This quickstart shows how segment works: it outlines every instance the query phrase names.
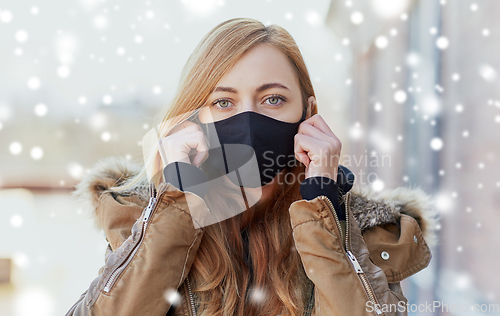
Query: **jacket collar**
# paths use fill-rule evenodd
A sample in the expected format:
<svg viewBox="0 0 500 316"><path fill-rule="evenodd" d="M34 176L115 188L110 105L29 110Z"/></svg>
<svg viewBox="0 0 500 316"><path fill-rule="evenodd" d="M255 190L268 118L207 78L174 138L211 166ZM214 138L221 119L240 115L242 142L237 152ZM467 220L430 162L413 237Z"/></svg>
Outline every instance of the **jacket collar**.
<svg viewBox="0 0 500 316"><path fill-rule="evenodd" d="M431 197L419 188L398 187L394 189L386 189L380 192L376 192L368 185L353 185L354 176L350 170L343 166L339 166L339 187L344 193L350 191L352 200L351 209L361 232L372 227L397 222L402 213L414 218L419 225L426 243L430 246L435 245L437 240L436 226L438 219L437 213L432 206ZM102 159L91 169L87 171L80 183L77 184L73 195L83 203L86 210L95 215L96 207L101 194L110 187L122 184L128 179L138 174L141 170L141 164L119 157L112 156ZM123 196L134 196L147 205L149 198L149 181L145 178L132 188L118 193Z"/></svg>

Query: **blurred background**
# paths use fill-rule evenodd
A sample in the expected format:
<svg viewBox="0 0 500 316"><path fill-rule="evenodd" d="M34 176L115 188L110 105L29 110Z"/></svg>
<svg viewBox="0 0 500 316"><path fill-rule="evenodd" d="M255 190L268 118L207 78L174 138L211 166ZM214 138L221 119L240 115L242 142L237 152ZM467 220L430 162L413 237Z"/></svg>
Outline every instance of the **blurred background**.
<svg viewBox="0 0 500 316"><path fill-rule="evenodd" d="M110 156L124 156L132 162L142 163L141 139L148 130L157 111L168 104L177 85L182 67L197 44L209 30L224 20L236 17L256 18L266 24L278 24L290 32L302 51L316 91L319 111L343 143L344 164L356 174L357 184L372 185L376 191L403 186L420 187L433 196L434 204L441 217L438 228L440 243L432 249L433 258L429 267L403 282L404 293L411 303L419 304L436 300L451 305L486 304L485 311L470 315L500 315L500 276L498 270L500 255L500 155L500 85L498 74L500 67L500 0L316 0L304 1L266 0L244 1L222 0L153 0L143 1L95 0L0 1L0 315L63 315L88 287L103 264L107 243L87 210L70 195L75 185L98 160ZM424 310L409 315L453 315L465 313ZM486 312L489 304L496 304L496 311Z"/></svg>

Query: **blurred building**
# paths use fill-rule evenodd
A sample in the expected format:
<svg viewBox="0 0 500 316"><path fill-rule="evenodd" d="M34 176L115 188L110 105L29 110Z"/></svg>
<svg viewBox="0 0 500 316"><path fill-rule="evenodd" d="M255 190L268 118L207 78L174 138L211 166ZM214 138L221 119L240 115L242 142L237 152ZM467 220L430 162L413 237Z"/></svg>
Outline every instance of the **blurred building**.
<svg viewBox="0 0 500 316"><path fill-rule="evenodd" d="M345 83L353 87L345 111L350 123L350 154L356 156L367 155L373 158L390 154L391 162L358 166L367 174L375 173L373 184L380 188L403 185L419 186L435 196L435 206L441 213L440 243L434 251L430 268L409 279L404 285L410 301L419 302L438 300L451 305L497 304L497 314L500 291L497 274L493 273L498 255L500 232L497 228L500 207L498 193L500 189L498 156L500 145L497 135L500 121L500 107L497 76L499 61L496 37L500 29L495 17L500 7L497 1L353 1L349 7L343 2L332 2L326 24L340 37L344 37L353 54L352 75Z"/></svg>

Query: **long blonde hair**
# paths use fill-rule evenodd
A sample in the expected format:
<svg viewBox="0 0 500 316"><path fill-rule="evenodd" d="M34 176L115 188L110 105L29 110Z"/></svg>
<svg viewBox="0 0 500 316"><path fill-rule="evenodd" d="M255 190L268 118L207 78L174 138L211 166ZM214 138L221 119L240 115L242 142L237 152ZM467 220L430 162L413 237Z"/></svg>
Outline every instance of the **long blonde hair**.
<svg viewBox="0 0 500 316"><path fill-rule="evenodd" d="M201 315L301 315L304 311L306 300L309 296L308 289L311 284L304 271L299 254L295 251L288 210L291 203L300 199L299 185L303 178L304 166L300 164L295 167L286 169L277 176L282 178L279 183L284 183L260 212L244 212L219 223L204 228L204 235L190 271L189 277L193 284L193 289L199 298ZM161 126L156 136L160 139L167 136L173 125L162 124L169 120L175 124L187 118L189 114L201 108L205 103L218 82L246 51L259 44L265 43L275 46L288 57L299 79L301 89L303 105L307 106L307 97L315 95L305 63L295 42L289 33L281 27L276 25L267 26L256 20L245 18L234 18L221 23L215 27L204 37L191 55L183 69L179 85L170 106L163 108L155 120L155 126ZM162 180L163 161L154 146L151 152L145 153L145 167L141 172L121 185L111 189L115 191L129 189L147 177L158 187ZM242 235L243 229L248 237L249 267L244 256L245 245ZM296 181L283 181L292 175ZM318 110L314 107L310 115L316 114Z"/></svg>

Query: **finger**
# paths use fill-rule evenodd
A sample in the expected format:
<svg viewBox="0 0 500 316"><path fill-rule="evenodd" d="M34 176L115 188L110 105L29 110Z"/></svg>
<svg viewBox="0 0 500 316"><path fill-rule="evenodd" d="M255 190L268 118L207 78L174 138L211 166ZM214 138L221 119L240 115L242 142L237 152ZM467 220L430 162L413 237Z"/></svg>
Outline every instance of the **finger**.
<svg viewBox="0 0 500 316"><path fill-rule="evenodd" d="M208 158L208 151L200 151L202 152L198 152L194 158L192 164L198 167Z"/></svg>
<svg viewBox="0 0 500 316"><path fill-rule="evenodd" d="M197 152L194 158L192 164L198 167L208 158L208 148L207 141L205 135L203 135L203 137L196 148Z"/></svg>
<svg viewBox="0 0 500 316"><path fill-rule="evenodd" d="M177 141L186 145L191 149L195 149L199 152L205 151L209 150L206 141L205 136L200 130L199 132L195 132L185 135Z"/></svg>
<svg viewBox="0 0 500 316"><path fill-rule="evenodd" d="M294 147L294 151L295 155L299 161L303 163L304 165L309 166L311 159L310 159L312 154L321 150L317 144L318 140L311 137L307 135L301 134L296 134L294 139L295 141Z"/></svg>
<svg viewBox="0 0 500 316"><path fill-rule="evenodd" d="M194 127L191 126L184 129L180 130L176 133L173 135L169 135L163 138L162 138L160 142L165 145L166 148L170 149L173 147L178 147L181 145L185 144L186 140L194 138L200 137L200 139L205 137L204 133L200 130L199 130Z"/></svg>
<svg viewBox="0 0 500 316"><path fill-rule="evenodd" d="M180 133L181 134L194 132L199 131L201 131L201 127L197 124L189 121L184 121L184 122L174 127L168 134L169 136L171 135Z"/></svg>
<svg viewBox="0 0 500 316"><path fill-rule="evenodd" d="M304 148L300 145L299 140L303 135L304 134L296 134L294 138L294 151L296 159L305 165L308 166L310 161Z"/></svg>
<svg viewBox="0 0 500 316"><path fill-rule="evenodd" d="M327 149L332 148L332 144L326 141L315 138L308 135L300 134L296 134L296 146L298 146L307 153L310 158L312 154L314 154L321 153Z"/></svg>
<svg viewBox="0 0 500 316"><path fill-rule="evenodd" d="M331 142L334 140L331 136L326 134L322 131L316 127L306 122L304 122L299 126L298 133L310 136L314 138L319 139L326 141Z"/></svg>
<svg viewBox="0 0 500 316"><path fill-rule="evenodd" d="M304 124L303 126L299 127L299 131L301 134L309 136L315 139L316 139L320 140L329 144L332 146L328 146L330 152L333 154L337 152L339 153L341 149L342 145L342 144L339 139L335 137L331 137L323 133L322 131L315 127L309 124Z"/></svg>
<svg viewBox="0 0 500 316"><path fill-rule="evenodd" d="M336 136L325 121L324 120L319 114L315 114L307 120L304 122L307 122L313 126L317 128L327 135L331 137L337 138Z"/></svg>
<svg viewBox="0 0 500 316"><path fill-rule="evenodd" d="M161 149L165 153L165 157L167 157L167 163L171 162L176 161L181 157L183 159L187 158L187 162L192 163L189 159L191 151L196 150L202 152L207 152L207 147L204 134L200 131L185 135L181 135L181 137L174 136L174 138L168 139L173 136L164 137L162 144Z"/></svg>
<svg viewBox="0 0 500 316"><path fill-rule="evenodd" d="M297 134L297 142L295 146L299 154L303 151L307 154L309 162L307 165L309 167L311 162L322 163L331 159L332 155L337 155L337 149L335 145L330 142L311 137L307 135L301 134Z"/></svg>

